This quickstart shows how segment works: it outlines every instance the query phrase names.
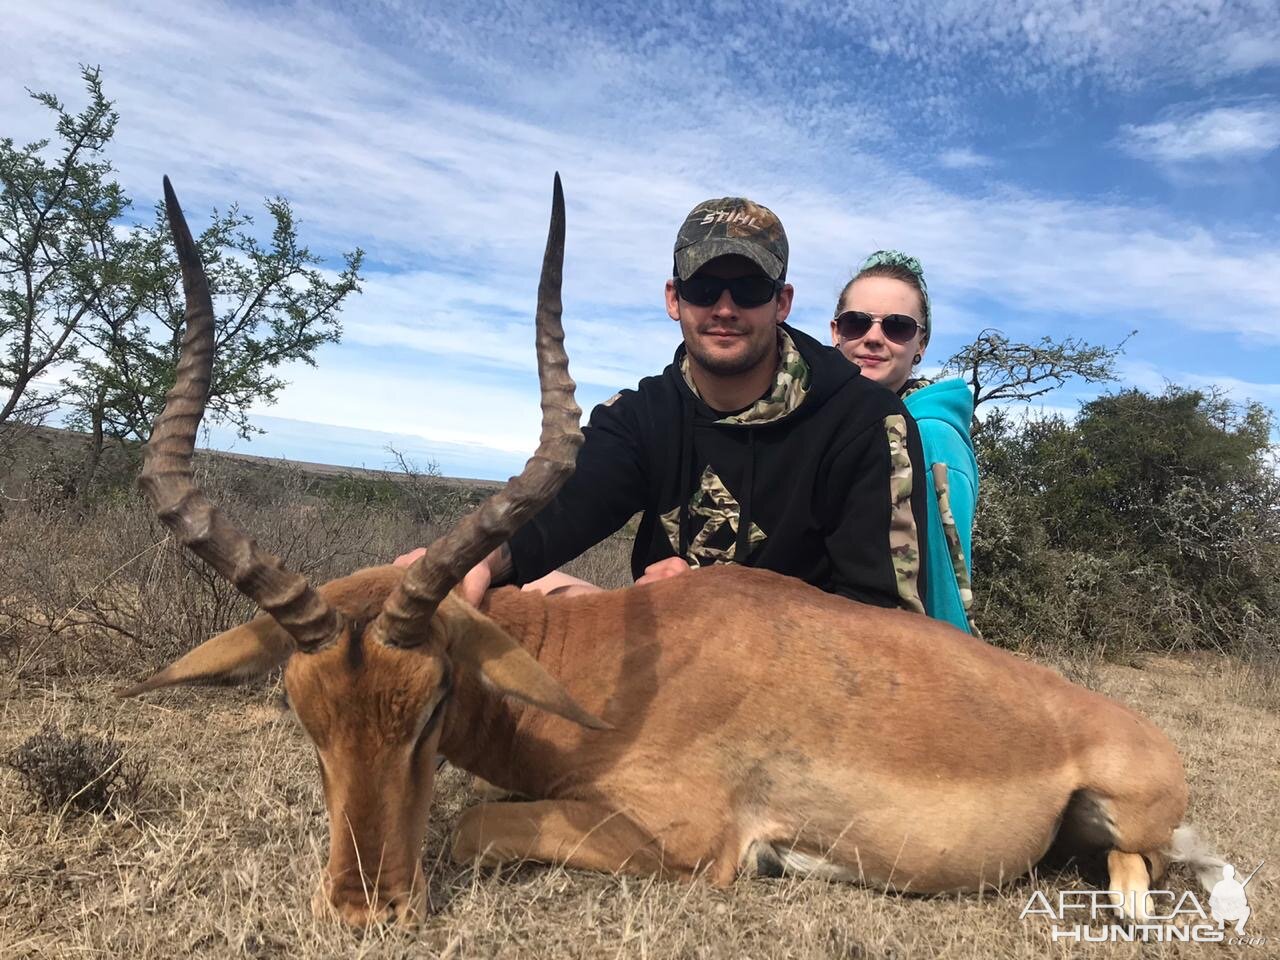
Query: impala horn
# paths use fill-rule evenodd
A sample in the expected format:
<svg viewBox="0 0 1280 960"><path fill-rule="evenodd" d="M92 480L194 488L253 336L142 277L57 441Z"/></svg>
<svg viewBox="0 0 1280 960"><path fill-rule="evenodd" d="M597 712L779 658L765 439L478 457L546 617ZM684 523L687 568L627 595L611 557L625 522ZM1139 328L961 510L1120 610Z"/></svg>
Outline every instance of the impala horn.
<svg viewBox="0 0 1280 960"><path fill-rule="evenodd" d="M520 475L509 480L506 486L428 547L425 554L411 566L388 599L371 629L389 645L407 647L423 643L429 634L426 627L441 601L469 570L509 537L553 498L572 473L583 437L580 427L581 411L574 399L575 385L568 372L568 361L563 342L561 289L565 227L564 200L558 172L554 180L552 213L540 280L536 313L536 345L543 417L540 443Z"/></svg>
<svg viewBox="0 0 1280 960"><path fill-rule="evenodd" d="M301 651L313 652L336 639L343 626L340 617L301 576L285 569L279 560L225 518L217 506L210 502L193 480L192 459L198 427L204 412L211 382L215 336L213 306L204 267L168 177L163 178L166 210L181 268L185 298L185 332L175 381L146 446L139 484L160 519L180 541L269 614L293 637Z"/></svg>

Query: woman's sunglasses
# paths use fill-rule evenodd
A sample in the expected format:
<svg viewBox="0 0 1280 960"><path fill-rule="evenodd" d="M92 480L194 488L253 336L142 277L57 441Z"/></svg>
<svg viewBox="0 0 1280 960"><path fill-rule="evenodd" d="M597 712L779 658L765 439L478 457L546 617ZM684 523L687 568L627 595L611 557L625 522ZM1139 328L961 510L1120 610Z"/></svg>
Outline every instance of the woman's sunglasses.
<svg viewBox="0 0 1280 960"><path fill-rule="evenodd" d="M739 307L750 308L761 306L771 300L782 288L782 283L759 274L729 279L701 276L696 276L686 279L675 278L676 289L679 296L687 302L700 307L709 307L718 302L723 292L728 289L733 300Z"/></svg>
<svg viewBox="0 0 1280 960"><path fill-rule="evenodd" d="M856 340L865 336L870 330L873 323L879 323L884 337L897 344L908 344L917 334L921 328L917 320L907 315L891 314L877 319L864 312L858 311L846 311L835 318L837 333L842 340Z"/></svg>

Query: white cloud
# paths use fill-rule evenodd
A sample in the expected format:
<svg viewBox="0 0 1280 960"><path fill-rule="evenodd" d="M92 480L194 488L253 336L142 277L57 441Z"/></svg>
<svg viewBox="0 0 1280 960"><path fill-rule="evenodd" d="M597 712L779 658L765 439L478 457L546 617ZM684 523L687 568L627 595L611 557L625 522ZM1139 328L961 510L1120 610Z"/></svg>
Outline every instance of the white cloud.
<svg viewBox="0 0 1280 960"><path fill-rule="evenodd" d="M1185 113L1145 125L1124 125L1119 143L1125 151L1140 158L1165 163L1177 163L1260 158L1280 147L1280 102L1260 101L1251 104L1212 107L1198 112Z"/></svg>
<svg viewBox="0 0 1280 960"><path fill-rule="evenodd" d="M1198 372L1184 371L1177 376L1177 382L1193 387L1203 389L1217 388L1223 391L1233 400L1238 403L1255 402L1261 403L1275 410L1280 410L1280 383L1270 383L1245 380L1235 376L1207 374L1202 371Z"/></svg>
<svg viewBox="0 0 1280 960"><path fill-rule="evenodd" d="M1235 374L1215 371L1163 368L1151 362L1125 358L1117 364L1119 383L1153 393L1161 393L1171 384L1202 390L1220 390L1237 403L1258 402L1280 412L1280 383L1244 379Z"/></svg>
<svg viewBox="0 0 1280 960"><path fill-rule="evenodd" d="M344 342L373 348L414 351L428 364L466 364L531 373L534 369L532 326L536 298L534 277L504 278L501 288L477 279L456 277L441 272L397 274L369 273L364 295L352 301L343 314ZM576 291L590 280L569 269L564 292L567 335L576 382L614 388L634 381L641 372L654 372L669 362L679 338L679 328L667 318L660 305L661 279L649 276L647 297L654 305L647 310L632 303L582 302Z"/></svg>
<svg viewBox="0 0 1280 960"><path fill-rule="evenodd" d="M507 385L491 382L479 382L462 371L455 373L436 368L428 375L393 373L377 367L358 369L336 362L317 370L301 366L289 370L290 387L274 407L257 409L256 413L352 429L370 429L385 433L427 437L447 443L468 443L482 437L485 446L511 452L532 451L527 438L537 435L539 419L535 381Z"/></svg>
<svg viewBox="0 0 1280 960"><path fill-rule="evenodd" d="M1216 37L1240 34L1239 21L1196 28L1182 7L1147 31L1119 26L1151 20L1139 4L1084 4L1068 17L1041 3L909 2L903 7L790 4L726 22L715 44L704 44L706 18L686 4L659 5L646 15L661 29L621 29L602 12L559 12L535 3L493 11L375 4L363 20L314 6L251 8L195 2L179 9L153 0L114 4L59 0L16 7L0 40L0 59L20 82L0 89L5 135L43 136L46 120L18 88L55 89L74 105L77 61L99 62L123 117L113 156L127 189L141 202L157 196L161 173L170 172L195 227L213 206L279 192L291 198L307 243L330 256L359 243L371 254L365 292L344 311L345 342L322 354L320 369L298 368L274 413L283 417L529 450L536 434L530 325L554 168L564 174L568 211L565 283L566 326L574 376L599 398L663 367L679 337L660 300L675 228L695 201L729 192L751 195L778 211L791 237L797 325L823 338L838 288L864 254L881 247L904 248L923 259L935 295L938 361L948 341L998 319L1032 326L1068 312L1095 343L1147 320L1173 338L1190 327L1249 334L1264 348L1280 343L1280 242L1274 234L1242 236L1116 196L1095 202L994 184L963 193L922 178L935 153L893 149L902 103L849 89L891 86L887 64L870 57L848 87L848 59L803 38L820 27L826 44L857 36L910 67L913 93L929 101L928 115L959 114L957 86L975 55L997 56L993 82L1023 89L1075 74L1121 85L1165 54L1187 66ZM987 159L973 150L953 150L936 161L972 166ZM1187 310L1188 303L1213 303L1212 317Z"/></svg>
<svg viewBox="0 0 1280 960"><path fill-rule="evenodd" d="M1079 406L1052 405L1033 402L1005 401L996 401L979 406L976 413L977 418L984 421L998 410L1007 416L1012 423L1019 425L1047 420L1057 417L1061 418L1069 423L1075 420L1079 412Z"/></svg>
<svg viewBox="0 0 1280 960"><path fill-rule="evenodd" d="M1170 375L1156 364L1152 362L1131 357L1126 357L1117 362L1116 369L1120 383L1127 387L1133 387L1149 393L1161 393L1172 380Z"/></svg>
<svg viewBox="0 0 1280 960"><path fill-rule="evenodd" d="M859 65L858 79L894 104L929 109L928 122L935 128L954 129L957 125L955 92L965 93L1070 91L1083 86L1109 92L1159 88L1184 83L1200 86L1277 64L1280 45L1274 0L1167 0L1156 5L1149 0L1001 0L903 0L893 3L847 3L842 0L798 0L787 7L797 13L795 26L812 24L840 49L867 49L872 62Z"/></svg>
<svg viewBox="0 0 1280 960"><path fill-rule="evenodd" d="M1260 32L1243 31L1223 39L1215 57L1217 70L1223 74L1246 74L1261 69L1280 65L1280 31L1273 27L1270 31Z"/></svg>
<svg viewBox="0 0 1280 960"><path fill-rule="evenodd" d="M945 168L961 170L988 167L995 163L991 158L966 147L949 149L939 154L938 161L939 165Z"/></svg>

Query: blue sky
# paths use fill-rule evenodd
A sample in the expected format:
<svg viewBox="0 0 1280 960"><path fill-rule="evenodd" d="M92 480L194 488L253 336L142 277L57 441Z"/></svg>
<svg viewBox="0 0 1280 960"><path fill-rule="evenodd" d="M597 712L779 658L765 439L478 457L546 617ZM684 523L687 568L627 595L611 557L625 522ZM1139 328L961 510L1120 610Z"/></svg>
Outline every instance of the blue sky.
<svg viewBox="0 0 1280 960"><path fill-rule="evenodd" d="M59 0L9 10L0 44L2 133L24 139L47 135L46 115L22 89L52 90L79 106L78 63L99 64L122 118L112 156L128 193L146 211L169 173L194 225L235 200L253 210L267 194L291 198L307 243L332 261L357 243L368 251L365 292L344 311L345 341L320 353L319 367L287 370L291 385L259 421L268 432L236 450L382 467L388 442L453 474L498 478L517 468L537 440L531 320L553 170L562 172L569 208L564 313L572 367L585 409L668 363L679 334L661 305L675 231L686 211L705 197L745 194L777 211L791 237L796 326L820 337L847 273L870 250L895 245L921 258L933 291L936 331L925 366L938 363L988 325L1021 339L1072 335L1111 345L1136 328L1120 365L1121 386L1216 385L1280 409L1280 16L1273 1L1251 3L1004 0L874 3L666 4L172 3ZM1094 391L1068 388L1047 403L1068 412Z"/></svg>

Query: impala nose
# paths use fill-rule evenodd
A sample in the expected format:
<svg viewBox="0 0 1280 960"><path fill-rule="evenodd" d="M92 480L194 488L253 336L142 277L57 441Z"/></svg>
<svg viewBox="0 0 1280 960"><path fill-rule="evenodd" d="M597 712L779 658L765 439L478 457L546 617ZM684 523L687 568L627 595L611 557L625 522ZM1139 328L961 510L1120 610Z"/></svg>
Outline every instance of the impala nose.
<svg viewBox="0 0 1280 960"><path fill-rule="evenodd" d="M423 879L420 875L414 889L405 893L388 896L378 893L367 896L361 891L352 891L347 895L330 896L326 888L326 884L322 882L312 898L312 906L316 916L335 916L348 926L360 928L381 924L415 926L425 918L427 905Z"/></svg>
<svg viewBox="0 0 1280 960"><path fill-rule="evenodd" d="M384 906L385 922L400 925L415 926L425 918L426 906L425 890L394 898Z"/></svg>

